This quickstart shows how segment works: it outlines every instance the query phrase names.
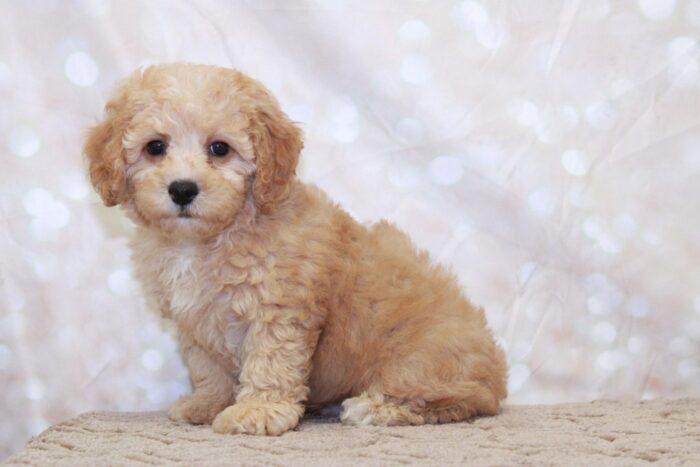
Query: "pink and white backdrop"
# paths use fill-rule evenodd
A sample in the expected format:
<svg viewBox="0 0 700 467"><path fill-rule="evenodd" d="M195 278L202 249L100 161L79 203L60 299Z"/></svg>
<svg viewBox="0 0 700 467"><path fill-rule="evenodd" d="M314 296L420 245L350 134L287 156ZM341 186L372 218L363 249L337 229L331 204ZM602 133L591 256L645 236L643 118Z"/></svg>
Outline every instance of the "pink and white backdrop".
<svg viewBox="0 0 700 467"><path fill-rule="evenodd" d="M700 0L428 1L392 0L242 1L0 0L0 413L0 460L48 425L87 410L161 410L189 388L169 326L145 307L138 284L133 281L126 243L132 229L119 210L104 208L85 180L80 148L85 128L96 122L115 82L137 67L162 61L185 60L237 67L265 82L307 134L299 177L322 187L362 222L387 217L409 232L418 244L454 270L473 300L483 305L510 362L510 403L549 403L607 398L637 399L700 396Z"/></svg>

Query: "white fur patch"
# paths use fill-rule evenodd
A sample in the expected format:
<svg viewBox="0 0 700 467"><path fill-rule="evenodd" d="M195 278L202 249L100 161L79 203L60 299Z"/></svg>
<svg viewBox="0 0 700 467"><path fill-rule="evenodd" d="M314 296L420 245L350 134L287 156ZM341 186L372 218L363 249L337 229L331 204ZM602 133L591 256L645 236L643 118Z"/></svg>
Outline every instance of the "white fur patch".
<svg viewBox="0 0 700 467"><path fill-rule="evenodd" d="M194 245L188 244L183 244L177 247L174 247L168 250L163 259L164 264L160 275L161 283L166 287L166 295L169 299L171 311L175 319L179 314L188 312L196 306L199 298L194 292L195 288L191 285L196 279L195 271L193 270L193 266L195 255L195 249Z"/></svg>
<svg viewBox="0 0 700 467"><path fill-rule="evenodd" d="M347 399L341 404L343 409L340 415L340 421L346 424L362 426L371 425L374 418L375 402L366 396L360 396Z"/></svg>

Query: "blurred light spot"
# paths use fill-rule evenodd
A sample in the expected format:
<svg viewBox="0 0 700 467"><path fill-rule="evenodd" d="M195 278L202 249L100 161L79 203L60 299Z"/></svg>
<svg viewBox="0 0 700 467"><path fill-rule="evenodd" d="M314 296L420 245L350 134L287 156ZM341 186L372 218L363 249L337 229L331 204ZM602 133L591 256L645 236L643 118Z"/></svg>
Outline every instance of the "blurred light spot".
<svg viewBox="0 0 700 467"><path fill-rule="evenodd" d="M694 299L694 309L695 313L700 315L700 295Z"/></svg>
<svg viewBox="0 0 700 467"><path fill-rule="evenodd" d="M66 60L64 69L67 77L73 84L84 87L91 86L97 81L99 74L98 66L91 56L84 52L73 52Z"/></svg>
<svg viewBox="0 0 700 467"><path fill-rule="evenodd" d="M587 217L584 221L583 226L583 230L586 235L587 236L595 241L602 233L603 229L602 222L599 218L595 217Z"/></svg>
<svg viewBox="0 0 700 467"><path fill-rule="evenodd" d="M499 21L490 21L476 27L475 36L478 42L484 47L488 49L494 50L499 48L503 42L505 35L505 28L503 23Z"/></svg>
<svg viewBox="0 0 700 467"><path fill-rule="evenodd" d="M620 237L627 238L631 237L635 233L637 229L637 224L634 218L629 214L625 213L617 216L613 222L613 227L615 231Z"/></svg>
<svg viewBox="0 0 700 467"><path fill-rule="evenodd" d="M32 232L35 238L41 240L45 240L49 239L53 231L64 227L68 222L70 218L70 212L65 204L54 199L53 195L48 191L42 188L36 188L29 191L23 199L23 205L25 209L33 218L31 224Z"/></svg>
<svg viewBox="0 0 700 467"><path fill-rule="evenodd" d="M183 384L179 383L173 383L168 385L167 394L168 400L173 401L189 393L190 389Z"/></svg>
<svg viewBox="0 0 700 467"><path fill-rule="evenodd" d="M395 187L406 190L416 188L421 184L422 176L415 167L413 167L409 162L403 163L393 164L389 166L387 175L391 184Z"/></svg>
<svg viewBox="0 0 700 467"><path fill-rule="evenodd" d="M146 398L149 403L154 407L160 406L164 403L165 399L165 393L166 389L160 385L156 384L149 384L146 388Z"/></svg>
<svg viewBox="0 0 700 467"><path fill-rule="evenodd" d="M9 139L9 148L15 155L21 158L27 158L36 154L39 150L41 146L41 142L35 131L31 128L23 126L19 126L10 130Z"/></svg>
<svg viewBox="0 0 700 467"><path fill-rule="evenodd" d="M542 322L544 310L547 306L543 306L540 302L534 301L526 303L528 304L525 307L525 314L529 320L534 323L538 323Z"/></svg>
<svg viewBox="0 0 700 467"><path fill-rule="evenodd" d="M635 85L633 81L625 79L616 79L610 86L610 97L615 99L620 97L630 91L634 89Z"/></svg>
<svg viewBox="0 0 700 467"><path fill-rule="evenodd" d="M689 36L679 36L670 41L667 47L667 55L670 60L674 60L697 51L697 39Z"/></svg>
<svg viewBox="0 0 700 467"><path fill-rule="evenodd" d="M646 231L643 236L644 241L653 246L657 246L661 244L662 242L661 237L656 233L652 231Z"/></svg>
<svg viewBox="0 0 700 467"><path fill-rule="evenodd" d="M585 153L578 150L567 150L562 156L562 164L566 171L572 175L577 176L583 176L587 174L590 167L590 164Z"/></svg>
<svg viewBox="0 0 700 467"><path fill-rule="evenodd" d="M619 351L604 351L606 352L601 352L596 360L596 367L600 370L607 372L614 371L619 368L628 364L630 359L623 353Z"/></svg>
<svg viewBox="0 0 700 467"><path fill-rule="evenodd" d="M526 284L534 275L539 266L537 262L527 262L522 265L519 269L518 274L518 280L521 285Z"/></svg>
<svg viewBox="0 0 700 467"><path fill-rule="evenodd" d="M579 116L577 110L573 107L568 105L564 105L559 108L558 113L558 118L563 122L564 126L567 130L572 130L578 125L579 121Z"/></svg>
<svg viewBox="0 0 700 467"><path fill-rule="evenodd" d="M674 12L676 4L676 0L638 0L639 7L644 15L649 19L657 21L670 18Z"/></svg>
<svg viewBox="0 0 700 467"><path fill-rule="evenodd" d="M27 254L26 257L27 261L31 264L35 276L41 281L46 282L53 279L55 275L57 267L57 261L55 256L44 253L40 255L36 254ZM15 316L24 316L19 314Z"/></svg>
<svg viewBox="0 0 700 467"><path fill-rule="evenodd" d="M550 214L554 209L556 205L556 199L549 189L541 188L530 193L528 197L528 204L531 210L537 214L542 216Z"/></svg>
<svg viewBox="0 0 700 467"><path fill-rule="evenodd" d="M680 361L677 366L677 371L680 376L685 379L689 379L696 376L700 373L700 369L694 359L691 358Z"/></svg>
<svg viewBox="0 0 700 467"><path fill-rule="evenodd" d="M691 340L684 336L680 336L671 340L668 348L671 353L682 355L691 355L695 353L695 346Z"/></svg>
<svg viewBox="0 0 700 467"><path fill-rule="evenodd" d="M642 318L648 315L649 311L649 306L647 300L643 297L637 296L633 296L628 298L626 302L625 308L628 315L637 318Z"/></svg>
<svg viewBox="0 0 700 467"><path fill-rule="evenodd" d="M23 205L26 212L34 216L38 216L45 210L50 207L53 201L53 195L48 190L41 188L35 188L28 192L23 199Z"/></svg>
<svg viewBox="0 0 700 467"><path fill-rule="evenodd" d="M146 341L151 341L161 336L162 332L160 326L156 323L150 323L141 327L139 334L142 339Z"/></svg>
<svg viewBox="0 0 700 467"><path fill-rule="evenodd" d="M452 18L459 27L468 32L474 32L480 27L484 27L489 21L488 13L485 9L479 2L471 0L465 0L453 6L452 14Z"/></svg>
<svg viewBox="0 0 700 467"><path fill-rule="evenodd" d="M596 342L600 344L610 344L615 341L617 334L614 326L608 322L604 321L596 324L591 330L591 336L594 340Z"/></svg>
<svg viewBox="0 0 700 467"><path fill-rule="evenodd" d="M508 105L508 112L510 116L516 120L519 125L527 127L533 127L537 125L539 121L539 113L536 105L531 101L523 99L518 99L511 101Z"/></svg>
<svg viewBox="0 0 700 467"><path fill-rule="evenodd" d="M423 84L429 81L432 76L432 72L428 63L421 57L413 55L408 55L402 60L400 72L402 78L406 81L413 84Z"/></svg>
<svg viewBox="0 0 700 467"><path fill-rule="evenodd" d="M57 230L67 225L70 218L70 212L66 205L58 201L54 201L49 209L43 211L41 215L32 219L32 228L35 238L43 240L47 239L47 236L51 234L50 230Z"/></svg>
<svg viewBox="0 0 700 467"><path fill-rule="evenodd" d="M641 399L646 401L647 400L651 400L656 399L659 397L657 392L649 390L646 390L642 395Z"/></svg>
<svg viewBox="0 0 700 467"><path fill-rule="evenodd" d="M700 79L700 64L697 59L698 48L696 39L688 36L681 36L675 38L669 42L667 49L667 55L670 62L667 69L667 75L672 84L679 87L686 87L695 85Z"/></svg>
<svg viewBox="0 0 700 467"><path fill-rule="evenodd" d="M605 274L597 273L598 272L588 275L584 281L584 286L587 292L591 294L602 292L609 294L621 294L621 292L613 285Z"/></svg>
<svg viewBox="0 0 700 467"><path fill-rule="evenodd" d="M589 311L594 314L599 315L604 315L609 314L624 301L624 295L621 290L608 280L607 276L599 273L595 273L587 276L584 280L584 289L589 295Z"/></svg>
<svg viewBox="0 0 700 467"><path fill-rule="evenodd" d="M141 356L141 363L144 368L150 371L156 371L160 370L164 362L163 354L158 350L150 348L144 351Z"/></svg>
<svg viewBox="0 0 700 467"><path fill-rule="evenodd" d="M336 98L331 102L330 109L330 127L329 132L332 138L342 143L350 143L356 140L359 135L359 123L358 118L359 114L356 106L350 97L341 96Z"/></svg>
<svg viewBox="0 0 700 467"><path fill-rule="evenodd" d="M407 144L417 144L423 139L424 133L423 125L418 119L407 117L401 119L396 126L396 131L399 137L401 137Z"/></svg>
<svg viewBox="0 0 700 467"><path fill-rule="evenodd" d="M579 119L577 110L570 106L561 106L555 109L550 106L545 110L539 112L535 126L535 131L537 136L540 141L546 144L553 144L559 142L565 134L573 130L578 124Z"/></svg>
<svg viewBox="0 0 700 467"><path fill-rule="evenodd" d="M76 171L72 171L60 176L60 183L61 191L69 198L73 200L81 200L87 197L90 191L83 175Z"/></svg>
<svg viewBox="0 0 700 467"><path fill-rule="evenodd" d="M602 315L609 314L610 310L606 305L606 304L600 297L596 296L592 296L587 298L587 306L590 313L596 315Z"/></svg>
<svg viewBox="0 0 700 467"><path fill-rule="evenodd" d="M36 401L43 399L45 394L45 388L43 383L39 379L35 378L29 378L26 383L25 392L26 397L31 400Z"/></svg>
<svg viewBox="0 0 700 467"><path fill-rule="evenodd" d="M503 160L508 157L506 150L502 147L500 143L489 141L479 141L481 142L467 143L466 148L467 159L470 164L480 167L487 172L498 172L502 167Z"/></svg>
<svg viewBox="0 0 700 467"><path fill-rule="evenodd" d="M606 101L601 101L589 105L586 110L586 120L588 121L589 125L597 129L605 130L610 128L614 125L617 118L617 113L610 103Z"/></svg>
<svg viewBox="0 0 700 467"><path fill-rule="evenodd" d="M645 354L649 350L649 346L648 339L644 336L631 336L628 341L627 347L630 352L637 355Z"/></svg>
<svg viewBox="0 0 700 467"><path fill-rule="evenodd" d="M553 144L558 142L561 137L561 133L557 127L556 123L552 122L550 118L546 120L542 120L536 125L535 129L535 133L539 141L545 144Z"/></svg>
<svg viewBox="0 0 700 467"><path fill-rule="evenodd" d="M452 11L452 20L462 29L473 34L479 44L488 49L497 49L503 41L505 36L505 25L501 22L490 19L486 9L479 2L471 0L465 0L456 4Z"/></svg>
<svg viewBox="0 0 700 467"><path fill-rule="evenodd" d="M111 292L118 296L128 296L133 294L136 287L133 279L129 270L125 269L119 269L112 272L108 277L108 286Z"/></svg>
<svg viewBox="0 0 700 467"><path fill-rule="evenodd" d="M527 365L523 364L517 364L510 367L509 372L508 385L508 389L509 393L515 393L520 390L531 376L531 370Z"/></svg>
<svg viewBox="0 0 700 467"><path fill-rule="evenodd" d="M451 156L439 156L431 161L429 167L430 174L435 182L442 185L450 185L459 181L463 175L463 168L461 162L457 157Z"/></svg>
<svg viewBox="0 0 700 467"><path fill-rule="evenodd" d="M604 227L603 222L599 217L592 216L585 219L583 225L583 230L586 236L596 241L599 247L600 248L607 253L614 254L618 253L620 251L620 247L613 237L608 233Z"/></svg>
<svg viewBox="0 0 700 467"><path fill-rule="evenodd" d="M423 45L428 43L431 38L431 30L422 20L413 19L403 23L399 30L399 36L400 40L404 45L411 46Z"/></svg>
<svg viewBox="0 0 700 467"><path fill-rule="evenodd" d="M700 341L700 319L695 321L690 321L686 322L684 328L687 329L687 335L691 337L692 339Z"/></svg>
<svg viewBox="0 0 700 467"><path fill-rule="evenodd" d="M667 49L667 55L670 62L668 66L667 72L669 80L676 86L681 87L687 87L696 84L700 78L700 64L697 59L698 48L696 39L688 36L681 36L675 38L669 42Z"/></svg>

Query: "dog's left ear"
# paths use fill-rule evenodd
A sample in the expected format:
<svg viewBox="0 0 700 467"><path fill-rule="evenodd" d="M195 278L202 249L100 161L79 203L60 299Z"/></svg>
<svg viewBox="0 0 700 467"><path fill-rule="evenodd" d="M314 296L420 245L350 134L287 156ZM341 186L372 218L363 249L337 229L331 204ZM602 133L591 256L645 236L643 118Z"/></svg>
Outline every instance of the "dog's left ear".
<svg viewBox="0 0 700 467"><path fill-rule="evenodd" d="M108 116L106 120L89 130L84 146L84 152L88 159L90 180L106 206L114 206L124 201L126 193L125 156L121 141L121 135L115 119Z"/></svg>
<svg viewBox="0 0 700 467"><path fill-rule="evenodd" d="M303 143L301 130L282 112L274 98L268 94L260 104L251 120L251 137L256 157L256 171L252 189L253 199L256 207L260 212L267 214L271 213L278 202L288 196L291 182L294 176Z"/></svg>

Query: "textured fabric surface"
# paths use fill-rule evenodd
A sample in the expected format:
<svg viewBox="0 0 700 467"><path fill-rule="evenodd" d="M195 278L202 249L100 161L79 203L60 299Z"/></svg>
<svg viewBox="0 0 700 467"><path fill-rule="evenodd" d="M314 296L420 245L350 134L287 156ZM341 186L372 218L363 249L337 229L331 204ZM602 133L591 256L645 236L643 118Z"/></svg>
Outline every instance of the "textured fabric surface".
<svg viewBox="0 0 700 467"><path fill-rule="evenodd" d="M212 432L210 427L171 423L161 412L126 413L102 412L85 414L50 428L29 443L27 447L8 460L8 465L76 465L165 464L180 462L190 465L359 465L390 465L401 464L442 465L642 465L657 461L665 465L700 465L700 398L638 402L599 401L587 404L569 404L545 406L509 406L497 417L478 419L472 422L437 426L405 427L352 427L341 425L332 418L308 418L294 431L277 438L221 435Z"/></svg>

